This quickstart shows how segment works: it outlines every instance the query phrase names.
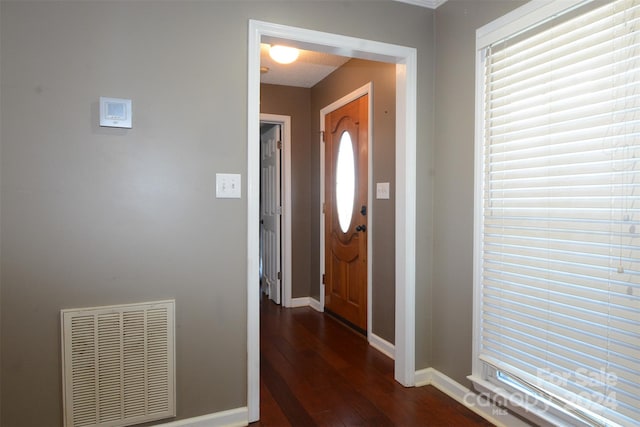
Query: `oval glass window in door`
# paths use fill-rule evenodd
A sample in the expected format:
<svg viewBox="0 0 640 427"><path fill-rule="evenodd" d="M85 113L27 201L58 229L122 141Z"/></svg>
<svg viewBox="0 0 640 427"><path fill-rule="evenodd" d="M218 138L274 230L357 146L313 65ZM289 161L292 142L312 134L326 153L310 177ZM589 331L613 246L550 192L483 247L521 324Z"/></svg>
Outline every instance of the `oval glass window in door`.
<svg viewBox="0 0 640 427"><path fill-rule="evenodd" d="M353 145L349 133L345 130L340 137L336 168L336 180L335 184L336 204L339 225L343 233L346 233L350 226L352 220L355 191L355 163Z"/></svg>

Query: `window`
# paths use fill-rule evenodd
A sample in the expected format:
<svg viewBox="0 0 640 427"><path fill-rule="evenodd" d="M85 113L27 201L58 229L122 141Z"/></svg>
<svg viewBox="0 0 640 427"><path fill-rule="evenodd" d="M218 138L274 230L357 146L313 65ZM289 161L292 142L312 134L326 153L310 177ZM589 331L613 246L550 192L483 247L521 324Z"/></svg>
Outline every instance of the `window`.
<svg viewBox="0 0 640 427"><path fill-rule="evenodd" d="M339 225L344 234L348 231L352 221L355 196L355 161L353 144L349 133L344 130L340 138L337 160L335 189L336 197L336 207L338 215Z"/></svg>
<svg viewBox="0 0 640 427"><path fill-rule="evenodd" d="M474 370L471 379L478 389L529 417L557 424L586 425L640 425L640 0L560 1L535 0L477 32L476 200Z"/></svg>

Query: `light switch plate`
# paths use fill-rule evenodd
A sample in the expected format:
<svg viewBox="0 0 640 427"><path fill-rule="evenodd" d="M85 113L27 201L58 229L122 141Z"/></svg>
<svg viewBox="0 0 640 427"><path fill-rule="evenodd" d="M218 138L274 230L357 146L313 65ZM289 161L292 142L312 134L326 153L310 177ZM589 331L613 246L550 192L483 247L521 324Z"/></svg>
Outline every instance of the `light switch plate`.
<svg viewBox="0 0 640 427"><path fill-rule="evenodd" d="M390 197L390 184L387 182L383 182L381 183L377 183L376 188L376 199L389 199Z"/></svg>
<svg viewBox="0 0 640 427"><path fill-rule="evenodd" d="M241 174L232 174L216 173L216 198L241 198Z"/></svg>

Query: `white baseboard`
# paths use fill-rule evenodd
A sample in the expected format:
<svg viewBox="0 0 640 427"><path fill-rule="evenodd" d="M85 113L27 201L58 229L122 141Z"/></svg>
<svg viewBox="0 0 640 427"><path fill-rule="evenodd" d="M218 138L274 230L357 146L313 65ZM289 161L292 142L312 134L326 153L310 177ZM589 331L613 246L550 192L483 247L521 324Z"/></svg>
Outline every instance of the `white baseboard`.
<svg viewBox="0 0 640 427"><path fill-rule="evenodd" d="M432 368L427 368L415 372L414 382L416 387L426 386L428 385L432 385L433 381L433 372L436 370Z"/></svg>
<svg viewBox="0 0 640 427"><path fill-rule="evenodd" d="M304 307L309 306L315 310L319 312L325 312L320 302L312 297L299 297L297 298L291 298L290 303L287 307L290 308Z"/></svg>
<svg viewBox="0 0 640 427"><path fill-rule="evenodd" d="M324 312L324 308L321 303L321 302L311 297L309 297L309 305L315 310L319 312Z"/></svg>
<svg viewBox="0 0 640 427"><path fill-rule="evenodd" d="M290 302L290 308L304 307L310 305L310 297L299 297L297 298L292 298Z"/></svg>
<svg viewBox="0 0 640 427"><path fill-rule="evenodd" d="M432 385L469 409L495 425L499 427L531 427L527 423L503 409L496 406L485 398L458 383L449 377L433 368L429 368L421 370L415 372L415 382L416 386L421 386Z"/></svg>
<svg viewBox="0 0 640 427"><path fill-rule="evenodd" d="M395 360L395 346L382 338L370 332L368 339L370 345L390 358Z"/></svg>
<svg viewBox="0 0 640 427"><path fill-rule="evenodd" d="M166 427L233 427L248 426L248 407L243 407L234 409L181 420L174 421L162 424L159 426Z"/></svg>

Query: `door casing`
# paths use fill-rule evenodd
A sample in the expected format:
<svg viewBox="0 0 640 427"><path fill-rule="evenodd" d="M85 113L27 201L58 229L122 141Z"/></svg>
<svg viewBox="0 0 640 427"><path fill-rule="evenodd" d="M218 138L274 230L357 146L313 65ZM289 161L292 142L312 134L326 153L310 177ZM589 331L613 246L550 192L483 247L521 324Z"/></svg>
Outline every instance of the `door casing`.
<svg viewBox="0 0 640 427"><path fill-rule="evenodd" d="M337 100L321 109L320 114L320 127L321 133L325 131L325 116L331 112L365 95L369 94L368 103L368 138L367 143L368 147L367 206L368 209L366 218L367 224L367 329L367 341L371 343L372 333L372 289L373 229L372 225L374 212L372 200L373 164L372 130L373 132L372 119L373 104L372 84L368 83ZM322 148L320 151L320 187L321 207L325 204L325 148L322 136L320 136L320 145ZM325 216L321 209L320 215L320 270L321 276L325 274ZM323 311L325 304L325 286L320 278L320 306Z"/></svg>
<svg viewBox="0 0 640 427"><path fill-rule="evenodd" d="M394 379L405 386L415 386L415 278L416 256L416 147L417 99L417 52L415 48L255 20L249 20L248 31L248 71L247 138L247 376L247 409L249 422L258 421L260 412L260 348L259 293L256 288L259 272L259 149L256 143L259 139L260 93L260 43L283 41L298 48L396 64L396 143L395 212L396 216L395 233L396 246L395 265L396 302L395 307L395 346Z"/></svg>

